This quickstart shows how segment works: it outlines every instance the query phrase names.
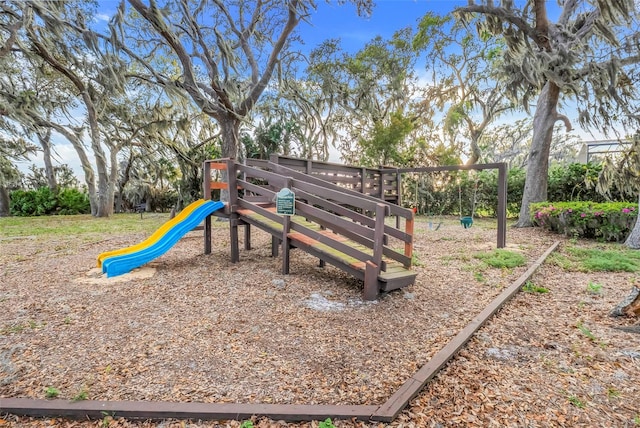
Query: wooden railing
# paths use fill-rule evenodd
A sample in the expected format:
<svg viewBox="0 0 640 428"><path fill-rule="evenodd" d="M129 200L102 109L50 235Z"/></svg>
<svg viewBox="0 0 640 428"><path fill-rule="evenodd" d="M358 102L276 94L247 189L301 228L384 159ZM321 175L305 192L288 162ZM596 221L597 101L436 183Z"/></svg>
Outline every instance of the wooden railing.
<svg viewBox="0 0 640 428"><path fill-rule="evenodd" d="M272 154L269 160L247 159L246 164L250 166L260 167L270 162L278 164L286 167L315 177L334 184L340 187L349 189L399 205L401 192L399 186L399 178L395 168L387 167L375 168L359 167L327 162L283 156Z"/></svg>
<svg viewBox="0 0 640 428"><path fill-rule="evenodd" d="M344 254L366 264L365 289L377 286L377 277L381 271L386 271L388 262L398 262L409 269L412 259L413 212L399 206L322 179L290 168L282 164L265 161L253 163L253 166L241 164L229 159L205 161L204 172L204 185L205 195L210 195L211 189L240 189L235 191L229 191L228 212L231 229L231 253L232 263L239 260L237 229L243 220L238 213L247 209L280 225L282 230L283 272L288 273L288 254L293 234L301 234L311 240L327 245ZM363 246L363 250L341 242L291 219L287 216L278 215L265 205L275 200L277 191L285 187L295 192L295 213L318 225ZM385 218L391 215L405 219L405 231L385 223ZM225 170L226 182L216 182L211 179L212 169ZM210 252L210 232L205 223L205 253Z"/></svg>

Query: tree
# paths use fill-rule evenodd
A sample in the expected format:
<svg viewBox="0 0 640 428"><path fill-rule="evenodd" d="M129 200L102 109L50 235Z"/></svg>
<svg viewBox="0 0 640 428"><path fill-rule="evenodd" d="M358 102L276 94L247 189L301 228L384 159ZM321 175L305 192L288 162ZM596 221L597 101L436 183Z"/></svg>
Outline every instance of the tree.
<svg viewBox="0 0 640 428"><path fill-rule="evenodd" d="M95 12L87 2L31 2L13 1L14 13L19 14L23 29L14 39L12 51L16 51L25 58L43 63L43 70L52 75L52 79L63 80L84 110L86 126L71 124L67 110L61 107L61 114L51 115L36 106L22 110L22 116L16 119L21 121L25 118L37 128L52 129L66 138L74 146L82 165L91 203L92 214L99 217L108 216L113 212L113 202L118 165L110 162L116 155L101 134L100 115L112 98L124 92L124 62L108 52L104 43L87 25ZM89 159L83 133L88 130L88 145L93 155L93 164Z"/></svg>
<svg viewBox="0 0 640 428"><path fill-rule="evenodd" d="M32 116L40 116L45 120L49 120L52 116L63 113L74 104L62 81L53 77L45 64L36 58L26 56L12 48L6 55L0 57L0 69L4 72L0 81L0 115L15 124L12 131L15 136L31 140L37 139L41 147L47 181L45 184L55 193L58 187L53 165L52 137L52 129L37 126Z"/></svg>
<svg viewBox="0 0 640 428"><path fill-rule="evenodd" d="M239 127L267 87L276 68L285 60L291 36L298 24L309 16L314 5L312 1L297 0L252 2L241 0L229 1L191 2L184 0L164 4L161 8L154 0L145 5L142 0L127 0L142 19L135 22L136 28L129 27L128 34L135 36L136 51L127 49L124 40L120 46L141 64L150 75L144 77L154 81L164 87L185 92L202 112L216 120L221 129L222 156L234 158L238 155ZM166 59L180 65L180 75L165 75L153 64L159 50ZM121 25L125 23L125 6L122 2L118 13L113 22L114 34L123 34ZM357 1L357 5L365 11L370 6L368 1Z"/></svg>
<svg viewBox="0 0 640 428"><path fill-rule="evenodd" d="M416 50L426 52L427 67L432 70L433 78L431 83L426 87L423 105L435 115L437 107L444 115L442 128L451 138L467 141L469 146L469 164L476 164L482 156L480 141L487 127L501 115L515 107L505 96L505 91L497 73L504 44L500 38L492 36L487 32L482 33L479 38L475 38L462 24L452 22L452 17L440 17L428 12L420 21L417 33L413 40L413 45Z"/></svg>
<svg viewBox="0 0 640 428"><path fill-rule="evenodd" d="M335 105L331 100L334 94L324 92L308 75L300 78L292 74L284 76L280 79L277 92L268 94L264 97L266 102L257 106L256 113L275 118L279 123L283 123L292 128L290 134L293 138L288 142L295 143L291 147L292 154L299 157L324 161L329 161L330 147L335 147L338 138L336 117L334 113ZM293 129L292 124L296 124Z"/></svg>
<svg viewBox="0 0 640 428"><path fill-rule="evenodd" d="M509 168L525 168L528 164L533 128L533 124L531 118L523 118L511 123L507 123L487 128L479 142L482 154L481 161L487 163L496 163L503 162L507 163ZM579 141L578 137L570 133L561 133L561 125L557 124L554 130L549 157L552 162L564 164L574 162L577 156L576 148Z"/></svg>
<svg viewBox="0 0 640 428"><path fill-rule="evenodd" d="M363 150L359 163L368 166L376 167L382 165L390 165L405 166L413 160L413 151L409 149L405 151L401 149L406 138L410 134L413 129L413 124L410 118L405 117L400 113L391 113L388 125L378 122L374 124L374 128L369 138L363 138L359 140L359 145Z"/></svg>
<svg viewBox="0 0 640 428"><path fill-rule="evenodd" d="M602 170L599 176L596 190L600 193L609 198L613 189L618 190L622 196L626 196L637 197L639 201L638 210L639 214L634 227L624 243L629 247L635 249L640 249L640 131L635 134L631 145L622 155L617 162L610 157L605 158Z"/></svg>
<svg viewBox="0 0 640 428"><path fill-rule="evenodd" d="M29 155L35 152L36 147L24 140L19 138L4 138L0 137L0 217L5 217L10 215L10 208L9 191L19 185L22 177L21 173L14 164L14 161L23 160L27 160ZM0 116L0 129L4 132L10 131L14 127Z"/></svg>
<svg viewBox="0 0 640 428"><path fill-rule="evenodd" d="M309 59L308 80L324 95L313 108L326 117L322 129L342 136L342 141L338 148L343 159L350 163L366 162L363 156L365 150L361 143L371 143L379 136L395 127L395 131L404 127L391 124L393 116L406 118L414 131L423 118L414 111L414 99L418 97L419 89L414 71L417 58L411 44L413 35L411 29L407 28L396 32L391 39L386 40L379 36L367 43L364 48L354 54L349 54L343 51L338 40L328 40L312 51ZM406 144L406 138L394 139L394 144ZM399 152L403 149L399 146L394 149L387 147L387 154L394 150Z"/></svg>
<svg viewBox="0 0 640 428"><path fill-rule="evenodd" d="M562 121L570 131L571 125L569 119L558 111L563 96L576 102L581 126L610 129L617 123L630 126L640 121L636 103L637 91L633 86L639 79L640 68L633 65L640 63L640 46L637 42L640 33L637 7L633 0L601 0L594 2L567 0L559 3L560 13L555 23L550 20L546 0L532 0L522 7L517 7L512 0L502 0L498 6L491 0L484 0L478 3L470 0L470 5L456 9L456 14L466 23L480 14L484 19L478 23L479 33L503 34L507 47L503 60L503 77L510 95L521 99L523 104L528 109L530 97L537 96L533 121L534 127L521 210L517 226L530 226L529 203L546 200L550 146L555 122Z"/></svg>
<svg viewBox="0 0 640 428"><path fill-rule="evenodd" d="M26 175L24 180L27 188L36 189L43 187L47 187L55 193L54 189L51 188L51 179L49 169L45 168L40 168L33 164L29 168L29 173ZM66 163L58 166L51 166L51 171L54 175L53 180L55 181L57 189L77 188L79 183L72 170Z"/></svg>

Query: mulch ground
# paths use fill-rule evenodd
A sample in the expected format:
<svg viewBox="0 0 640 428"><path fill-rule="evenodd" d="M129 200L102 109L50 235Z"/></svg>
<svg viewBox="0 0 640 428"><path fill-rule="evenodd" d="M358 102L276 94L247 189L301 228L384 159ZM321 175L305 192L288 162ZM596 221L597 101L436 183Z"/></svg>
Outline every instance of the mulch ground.
<svg viewBox="0 0 640 428"><path fill-rule="evenodd" d="M270 237L254 231L252 251L242 251L240 264L229 264L229 236L227 224L215 223L212 255L203 255L201 232L191 232L166 254L136 274L107 280L92 272L98 253L136 243L145 238L141 234L47 238L3 238L0 242L0 408L2 397L46 398L47 389L56 388L61 399L136 400L302 404L381 404L407 379L548 248L554 240L561 240L560 254L569 246L597 247L595 242L569 240L534 229L508 229L508 249L524 254L528 265L510 269L489 268L473 256L495 249L495 225L491 222L478 222L467 231L451 219L435 231L423 217L416 226L417 284L385 295L375 302L362 302L360 283L333 267L319 268L314 258L294 250L291 254L291 275L280 275L281 260L270 257ZM635 273L588 273L565 270L550 258L531 279L534 284L549 289L549 293L519 293L463 349L392 424L334 421L335 427L544 426L640 426L640 337L631 318L609 318L608 313L640 280ZM33 427L48 426L116 426L120 427L239 426L242 421L131 421L108 418L98 421L20 418L2 414L0 425ZM318 422L295 424L259 419L253 425L317 427Z"/></svg>

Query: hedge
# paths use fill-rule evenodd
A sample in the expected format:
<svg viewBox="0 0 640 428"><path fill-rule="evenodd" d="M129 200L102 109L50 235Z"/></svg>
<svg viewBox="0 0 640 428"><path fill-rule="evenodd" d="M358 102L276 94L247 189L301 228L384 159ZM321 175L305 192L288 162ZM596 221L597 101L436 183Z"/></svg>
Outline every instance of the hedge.
<svg viewBox="0 0 640 428"><path fill-rule="evenodd" d="M597 203L591 202L542 202L530 204L530 214L533 224L551 231L573 237L598 238L607 241L615 241L620 242L624 241L634 227L637 217L638 207L636 203L622 202Z"/></svg>

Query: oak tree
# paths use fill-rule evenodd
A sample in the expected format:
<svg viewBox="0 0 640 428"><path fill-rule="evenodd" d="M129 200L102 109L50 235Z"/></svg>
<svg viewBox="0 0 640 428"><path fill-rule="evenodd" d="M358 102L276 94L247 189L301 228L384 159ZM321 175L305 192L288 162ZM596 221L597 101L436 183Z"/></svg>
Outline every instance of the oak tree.
<svg viewBox="0 0 640 428"><path fill-rule="evenodd" d="M530 226L529 203L545 200L547 195L549 152L555 122L562 121L568 130L572 128L570 119L559 111L562 99L575 102L579 111L579 121L581 126L609 130L617 124L632 126L637 125L640 120L637 101L637 85L640 69L637 65L640 61L640 22L638 16L638 5L632 0L602 0L594 1L566 0L558 2L559 14L554 23L551 18L547 0L533 0L520 5L512 0L503 0L496 3L492 0L470 1L468 6L457 8L455 13L467 23L481 15L478 31L503 35L507 47L503 59L502 72L506 88L514 99L519 99L527 109L532 97L537 97L533 119L534 128L521 210L517 226Z"/></svg>

